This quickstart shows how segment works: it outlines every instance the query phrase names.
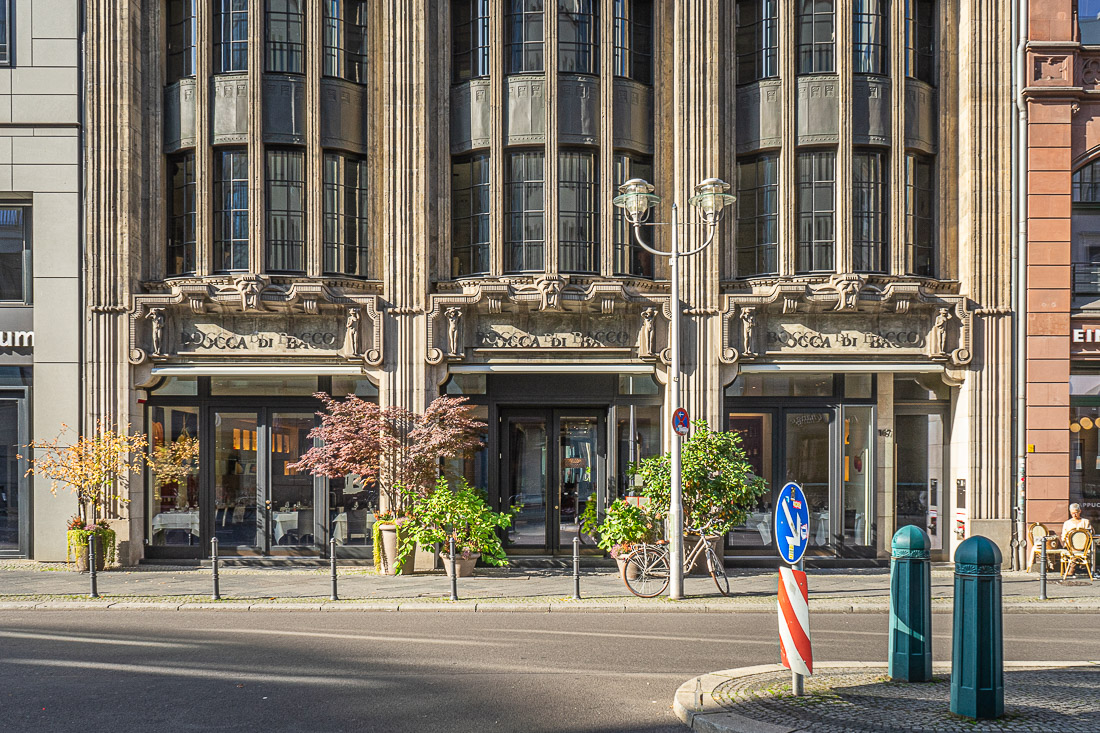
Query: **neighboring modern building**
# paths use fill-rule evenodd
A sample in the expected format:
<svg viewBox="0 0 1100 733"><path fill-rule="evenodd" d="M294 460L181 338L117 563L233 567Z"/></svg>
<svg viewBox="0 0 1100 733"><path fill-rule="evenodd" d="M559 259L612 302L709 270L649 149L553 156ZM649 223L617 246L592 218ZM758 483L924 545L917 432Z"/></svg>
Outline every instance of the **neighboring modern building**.
<svg viewBox="0 0 1100 733"><path fill-rule="evenodd" d="M198 465L186 480L150 474L132 482L123 559L205 557L213 537L228 554L316 554L334 536L344 556L368 556L377 493L353 480L315 480L286 467L307 448L319 390L420 410L439 393L468 395L489 427L486 449L464 467L497 507L523 506L508 540L511 554L569 553L578 509L593 495L601 506L632 490L628 461L669 448L673 409L743 433L750 460L776 493L787 479L801 482L811 503L810 553L826 559L883 558L896 527L912 522L929 530L938 558L971 532L991 536L1008 552L1013 498L1011 248L1012 15L1007 2L919 0L793 3L703 0L440 0L288 2L284 0L87 0L88 414L124 415L181 456L198 442ZM707 234L688 198L703 178L723 178L736 196L709 247L685 261L679 306L670 303L667 262L635 245L612 199L626 178L651 180L662 198L654 217L667 223L678 205L683 249L702 246ZM726 555L751 561L773 555L769 496L726 542ZM669 399L669 320L674 306L684 309L682 405ZM641 235L659 249L671 246L668 226Z"/></svg>
<svg viewBox="0 0 1100 733"><path fill-rule="evenodd" d="M31 556L48 561L65 558L66 521L77 506L71 494L61 490L53 497L49 481L25 478L24 446L31 440L53 440L65 425L81 427L81 263L80 88L79 53L80 3L75 0L3 0L0 4L0 556Z"/></svg>
<svg viewBox="0 0 1100 733"><path fill-rule="evenodd" d="M1026 121L1026 176L1021 180L1026 196L1027 331L1026 519L1056 529L1068 518L1068 503L1077 502L1095 527L1100 526L1100 456L1098 442L1100 411L1100 149L1100 104L1094 99L1100 84L1100 3L1095 0L1032 0L1029 6L1023 104Z"/></svg>

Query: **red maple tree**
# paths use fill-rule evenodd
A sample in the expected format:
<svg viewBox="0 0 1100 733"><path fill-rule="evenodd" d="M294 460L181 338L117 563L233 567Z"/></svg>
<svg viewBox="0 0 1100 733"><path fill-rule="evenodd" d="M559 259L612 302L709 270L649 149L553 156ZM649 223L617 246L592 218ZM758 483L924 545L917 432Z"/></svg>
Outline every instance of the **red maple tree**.
<svg viewBox="0 0 1100 733"><path fill-rule="evenodd" d="M424 496L434 489L445 460L469 454L483 445L481 437L487 426L474 417L465 397L442 396L435 399L422 415L397 405L383 408L350 394L346 399L335 399L323 392L316 395L322 401L321 424L311 430L310 437L321 442L311 447L291 468L331 478L358 475L364 483L377 482L390 510L398 514L403 512L402 487Z"/></svg>

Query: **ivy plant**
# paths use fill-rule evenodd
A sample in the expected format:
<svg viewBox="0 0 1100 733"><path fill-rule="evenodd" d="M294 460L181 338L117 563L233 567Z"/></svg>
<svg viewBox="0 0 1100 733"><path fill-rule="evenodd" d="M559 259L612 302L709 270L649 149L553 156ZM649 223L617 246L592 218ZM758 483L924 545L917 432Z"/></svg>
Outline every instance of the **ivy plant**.
<svg viewBox="0 0 1100 733"><path fill-rule="evenodd" d="M435 490L425 495L409 491L407 498L410 507L408 520L402 525L400 537L399 567L418 544L428 546L438 543L444 555L449 554L449 540L454 539L456 551L466 560L477 552L489 564L501 566L506 564L507 560L498 530L507 528L512 522L512 514L495 512L490 508L482 494L461 478L453 489L444 476L437 478Z"/></svg>
<svg viewBox="0 0 1100 733"><path fill-rule="evenodd" d="M758 498L768 490L765 480L755 475L744 451L740 433L713 431L704 419L692 422L693 433L682 445L682 492L685 524L690 528L699 528L714 520L707 530L708 535L721 535L746 522L749 513L757 506ZM659 519L668 515L671 495L671 453L643 459L630 467L629 472L641 478L643 485L643 495L650 499L650 511Z"/></svg>

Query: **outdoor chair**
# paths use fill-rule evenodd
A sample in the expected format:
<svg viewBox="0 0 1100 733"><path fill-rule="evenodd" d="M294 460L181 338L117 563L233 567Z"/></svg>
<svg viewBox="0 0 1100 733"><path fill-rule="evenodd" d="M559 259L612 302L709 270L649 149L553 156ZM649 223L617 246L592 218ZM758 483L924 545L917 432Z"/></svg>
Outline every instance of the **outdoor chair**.
<svg viewBox="0 0 1100 733"><path fill-rule="evenodd" d="M1028 528L1028 534L1031 544L1031 551L1028 566L1026 572L1030 573L1034 564L1040 560L1041 556L1042 538L1054 534L1046 526L1041 523L1036 522L1030 524ZM1063 550L1048 547L1047 553L1048 559L1048 563L1053 563L1059 556L1064 554Z"/></svg>
<svg viewBox="0 0 1100 733"><path fill-rule="evenodd" d="M1062 566L1062 578L1065 579L1070 568L1076 569L1077 563L1082 565L1086 568L1091 583L1093 572L1093 566L1092 537L1089 531L1082 529L1074 529L1069 532L1065 540L1066 547L1061 556Z"/></svg>

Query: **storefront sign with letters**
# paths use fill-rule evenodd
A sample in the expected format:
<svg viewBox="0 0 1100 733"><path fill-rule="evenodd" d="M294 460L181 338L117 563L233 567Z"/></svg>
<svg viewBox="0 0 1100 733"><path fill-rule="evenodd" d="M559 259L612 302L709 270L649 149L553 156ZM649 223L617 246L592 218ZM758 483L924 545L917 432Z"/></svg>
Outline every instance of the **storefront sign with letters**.
<svg viewBox="0 0 1100 733"><path fill-rule="evenodd" d="M801 320L769 319L763 334L763 345L765 353L787 353L798 352L822 354L884 352L919 353L927 348L930 323L925 318L911 315L906 317L876 317L864 319L839 319L835 316L808 317Z"/></svg>
<svg viewBox="0 0 1100 733"><path fill-rule="evenodd" d="M588 349L599 348L628 349L634 346L637 338L637 329L631 331L620 317L586 317L567 319L557 315L546 315L523 318L515 322L485 318L480 321L474 334L474 349Z"/></svg>
<svg viewBox="0 0 1100 733"><path fill-rule="evenodd" d="M5 331L0 331L0 348L5 349L32 349L34 346L34 331L16 331L9 330Z"/></svg>
<svg viewBox="0 0 1100 733"><path fill-rule="evenodd" d="M269 355L302 355L337 354L344 345L344 321L335 317L294 315L293 317L275 316L226 316L207 320L193 319L183 320L174 334L176 354L246 353Z"/></svg>

